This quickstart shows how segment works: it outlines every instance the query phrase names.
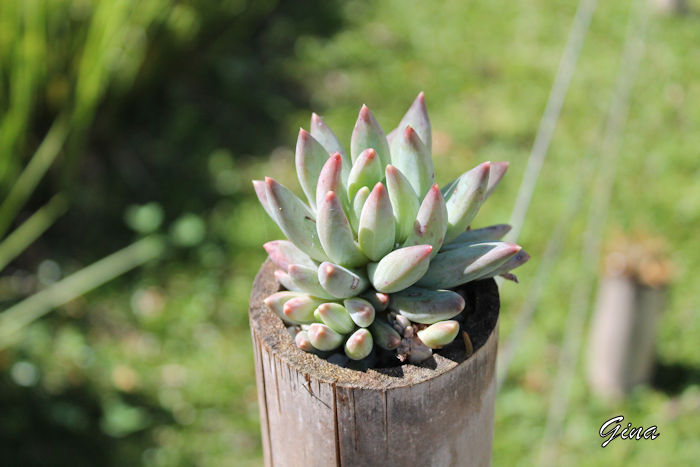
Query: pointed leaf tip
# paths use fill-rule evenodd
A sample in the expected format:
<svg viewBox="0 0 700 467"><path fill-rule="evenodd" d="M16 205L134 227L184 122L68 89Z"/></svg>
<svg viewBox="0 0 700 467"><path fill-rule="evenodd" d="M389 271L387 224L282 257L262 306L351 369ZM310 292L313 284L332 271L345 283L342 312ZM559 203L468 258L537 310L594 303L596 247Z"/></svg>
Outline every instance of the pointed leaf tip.
<svg viewBox="0 0 700 467"><path fill-rule="evenodd" d="M271 209L275 214L274 220L283 232L298 248L315 260L324 261L328 259L319 242L313 212L287 188L266 176L266 197Z"/></svg>
<svg viewBox="0 0 700 467"><path fill-rule="evenodd" d="M431 245L433 249L431 256L434 257L442 246L447 228L448 216L444 199L438 185L434 184L428 191L419 209L413 224L413 228L402 246L407 246L425 244Z"/></svg>
<svg viewBox="0 0 700 467"><path fill-rule="evenodd" d="M490 163L490 171L488 183L485 196L485 199L488 198L495 189L505 174L509 166L509 163L504 161Z"/></svg>
<svg viewBox="0 0 700 467"><path fill-rule="evenodd" d="M493 277L500 275L517 283L517 278L508 272L524 264L530 259L530 255L519 247L506 262L495 268L489 269L475 279L481 279L489 277ZM515 248L511 248L511 253Z"/></svg>
<svg viewBox="0 0 700 467"><path fill-rule="evenodd" d="M325 194L330 191L337 192L341 203L344 207L349 204L343 184L342 171L342 156L336 152L327 159L320 172L316 188L316 205L319 206L322 204Z"/></svg>
<svg viewBox="0 0 700 467"><path fill-rule="evenodd" d="M388 165L385 169L387 188L396 224L396 242L403 243L410 234L413 228L413 223L419 210L420 201L409 181L399 169L392 165Z"/></svg>
<svg viewBox="0 0 700 467"><path fill-rule="evenodd" d="M391 161L389 147L386 136L367 106L363 105L359 113L351 138L351 157L354 164L362 151L369 148L373 148L381 160L383 165L387 164Z"/></svg>
<svg viewBox="0 0 700 467"><path fill-rule="evenodd" d="M383 178L382 162L376 151L372 147L362 151L355 160L352 167L347 180L348 199L354 199L355 195L363 186L372 187Z"/></svg>
<svg viewBox="0 0 700 467"><path fill-rule="evenodd" d="M430 152L432 148L432 138L430 121L428 115L424 93L421 91L415 99L397 127L399 131L409 125L415 130L422 141Z"/></svg>
<svg viewBox="0 0 700 467"><path fill-rule="evenodd" d="M397 167L408 180L418 195L421 199L434 183L435 176L433 163L429 148L426 146L412 126L407 125L402 131L399 137L393 140L391 150L391 161L393 165Z"/></svg>
<svg viewBox="0 0 700 467"><path fill-rule="evenodd" d="M429 288L451 288L484 277L496 270L519 251L520 247L512 243L500 242L470 243L458 248L440 253L431 261L428 271L418 282L419 286Z"/></svg>
<svg viewBox="0 0 700 467"><path fill-rule="evenodd" d="M371 118L371 112L367 105L363 104L361 107L359 114L359 118L367 122L369 122Z"/></svg>
<svg viewBox="0 0 700 467"><path fill-rule="evenodd" d="M416 142L412 140L418 138L419 140L419 138L416 132L413 128L412 126L408 125L404 128L402 135L403 137L409 141L414 144L416 144Z"/></svg>
<svg viewBox="0 0 700 467"><path fill-rule="evenodd" d="M462 174L446 192L446 206L448 214L448 226L444 243L448 244L465 231L478 212L485 199L489 177L490 167L490 162L485 162Z"/></svg>
<svg viewBox="0 0 700 467"><path fill-rule="evenodd" d="M310 123L310 132L312 137L316 139L328 154L332 154L339 153L342 158L342 180L346 180L351 168L351 163L350 158L346 156L346 152L337 137L333 132L325 123L322 117L315 113L312 113L312 117Z"/></svg>
<svg viewBox="0 0 700 467"><path fill-rule="evenodd" d="M320 174L325 163L328 158L329 153L312 135L302 128L300 128L295 151L295 160L297 176L300 184L307 198L312 209L316 210L316 189Z"/></svg>
<svg viewBox="0 0 700 467"><path fill-rule="evenodd" d="M269 202L267 198L266 189L266 185L264 181L260 180L254 180L252 181L254 188L254 190L259 201L270 218L274 221L275 219L275 214L271 207Z"/></svg>
<svg viewBox="0 0 700 467"><path fill-rule="evenodd" d="M363 207L360 216L358 230L358 243L360 248L367 257L374 261L378 261L393 249L395 241L395 224L393 221L393 212L389 197L382 183L378 182L374 187Z"/></svg>
<svg viewBox="0 0 700 467"><path fill-rule="evenodd" d="M280 268L283 270L287 270L290 265L295 264L303 265L309 267L315 267L315 265L311 258L305 253L303 252L291 242L287 240L276 240L274 241L266 242L263 247L272 261Z"/></svg>
<svg viewBox="0 0 700 467"><path fill-rule="evenodd" d="M334 262L344 266L355 267L366 263L367 259L355 244L351 227L342 206L334 192L327 192L322 203L318 206L318 212L316 223L318 238L327 256Z"/></svg>

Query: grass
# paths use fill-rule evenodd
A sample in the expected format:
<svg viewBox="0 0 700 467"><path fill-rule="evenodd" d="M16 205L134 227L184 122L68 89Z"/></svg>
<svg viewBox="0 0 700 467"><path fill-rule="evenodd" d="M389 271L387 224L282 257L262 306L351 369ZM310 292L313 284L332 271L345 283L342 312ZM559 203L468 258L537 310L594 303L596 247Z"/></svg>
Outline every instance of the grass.
<svg viewBox="0 0 700 467"><path fill-rule="evenodd" d="M311 109L300 108L286 116L280 148L259 159L236 156L235 170L228 182L237 187L202 214L207 226L206 240L192 249L174 253L160 264L147 266L129 279L100 289L59 309L54 316L30 326L25 339L14 348L8 372L17 382L18 362L30 362L39 376L32 387L54 398L76 387L84 388L101 409L95 416L78 399L63 403L78 416L58 418L78 440L91 419L104 440L118 440L114 464L130 460L153 465L258 465L261 458L252 353L247 325L247 301L254 274L264 258L262 242L281 236L255 200L249 180L268 175L291 187L297 186L292 168L294 135L298 126L307 126ZM412 3L388 0L380 2L347 2L343 7L346 27L328 40L306 35L296 38L295 55L280 65L302 78L313 106L347 144L360 103L367 103L387 131L421 89L426 92L434 129L436 170L440 184L484 160L510 160L510 172L477 218L477 226L506 221L509 216L577 2L519 1ZM646 39L647 49L631 96L629 118L621 134L619 168L604 237L607 243L616 232L657 236L665 241L675 271L667 308L660 319L657 354L666 378L655 387L641 387L622 402L607 402L589 393L584 380L585 349L577 371L570 409L562 432L557 465L690 464L700 456L697 434L700 429L700 389L698 385L700 322L695 317L700 297L693 272L700 270L697 229L700 218L700 167L697 162L700 86L695 78L700 75L700 30L697 15L674 17L653 14ZM519 270L520 284L502 284L501 339L507 338L536 271L550 233L580 179L584 157L595 157L600 125L610 103L629 13L639 3L628 1L599 3L519 241L534 258ZM580 279L581 239L594 182L589 182L589 191L549 281L533 321L515 355L510 375L497 399L493 465L529 465L537 461L571 292ZM616 441L603 450L598 432L602 422L619 413L635 425L658 425L661 437L652 442ZM221 183L212 173L211 184Z"/></svg>

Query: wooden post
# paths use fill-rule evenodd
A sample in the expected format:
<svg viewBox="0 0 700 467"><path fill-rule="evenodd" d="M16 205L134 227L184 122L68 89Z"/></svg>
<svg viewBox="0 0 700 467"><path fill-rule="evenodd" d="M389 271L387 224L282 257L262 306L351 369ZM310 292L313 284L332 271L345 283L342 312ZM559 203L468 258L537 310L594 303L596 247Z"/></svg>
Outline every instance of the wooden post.
<svg viewBox="0 0 700 467"><path fill-rule="evenodd" d="M254 350L264 456L266 466L321 466L416 465L447 466L458 465L485 466L490 464L496 389L495 370L499 301L496 283L490 279L469 284L463 290L469 308L463 326L470 338L474 354L468 357L464 341L455 342L420 366L410 365L363 371L342 368L297 348L280 319L263 304L263 299L280 288L273 276L274 265L268 260L260 270L254 284L250 305L250 322Z"/></svg>
<svg viewBox="0 0 700 467"><path fill-rule="evenodd" d="M664 308L668 277L668 266L658 261L642 261L637 258L641 254L615 252L607 257L607 272L601 281L589 337L588 380L592 390L601 397L614 399L624 396L636 385L650 382L655 358L655 342L658 316Z"/></svg>

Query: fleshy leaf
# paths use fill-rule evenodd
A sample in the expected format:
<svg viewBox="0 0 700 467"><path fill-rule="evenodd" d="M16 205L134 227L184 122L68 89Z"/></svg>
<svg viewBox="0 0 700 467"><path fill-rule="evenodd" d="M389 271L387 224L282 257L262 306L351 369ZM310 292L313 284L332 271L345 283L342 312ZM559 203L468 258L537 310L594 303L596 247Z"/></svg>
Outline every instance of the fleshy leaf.
<svg viewBox="0 0 700 467"><path fill-rule="evenodd" d="M465 231L458 236L448 245L444 245L441 251L446 251L462 247L465 244L500 240L504 236L513 228L507 224L498 224L483 228Z"/></svg>
<svg viewBox="0 0 700 467"><path fill-rule="evenodd" d="M296 345L302 350L309 352L313 352L315 349L311 343L308 334L307 330L302 330L296 334L294 338Z"/></svg>
<svg viewBox="0 0 700 467"><path fill-rule="evenodd" d="M281 270L275 270L274 275L277 281L285 288L290 291L305 292L305 291L301 289L294 284L291 279L287 273Z"/></svg>
<svg viewBox="0 0 700 467"><path fill-rule="evenodd" d="M401 342L401 337L398 333L392 326L382 319L378 318L371 324L369 328L373 336L375 343L380 347L386 350L393 350L397 348Z"/></svg>
<svg viewBox="0 0 700 467"><path fill-rule="evenodd" d="M367 257L373 261L378 261L393 249L395 236L395 222L393 222L393 213L389 197L387 191L382 183L377 183L372 190L362 209L358 229L358 241L360 248Z"/></svg>
<svg viewBox="0 0 700 467"><path fill-rule="evenodd" d="M289 265L287 273L294 287L294 290L299 290L307 293L315 297L331 299L334 298L321 285L318 279L318 267L310 267L303 265L294 264Z"/></svg>
<svg viewBox="0 0 700 467"><path fill-rule="evenodd" d="M316 189L316 205L320 207L327 192L332 191L337 195L345 211L349 211L349 204L346 191L344 187L344 183L342 179L342 159L340 153L335 153L328 158L319 175L318 183Z"/></svg>
<svg viewBox="0 0 700 467"><path fill-rule="evenodd" d="M338 333L345 334L352 332L355 328L355 324L347 310L341 305L337 303L323 303L315 310L314 314L316 318Z"/></svg>
<svg viewBox="0 0 700 467"><path fill-rule="evenodd" d="M314 216L307 206L288 189L267 176L265 180L266 188L266 196L271 208L275 215L274 220L288 239L302 251L315 260L324 261L328 259L322 247L317 234Z"/></svg>
<svg viewBox="0 0 700 467"><path fill-rule="evenodd" d="M350 298L363 292L369 285L368 281L363 272L356 270L351 270L329 262L323 262L318 269L318 277L321 284L326 291L336 298Z"/></svg>
<svg viewBox="0 0 700 467"><path fill-rule="evenodd" d="M421 140L429 150L427 151L432 151L432 141L431 126L425 102L425 97L423 92L420 92L402 119L397 128L397 131L401 131L407 127L405 126L411 126L417 133Z"/></svg>
<svg viewBox="0 0 700 467"><path fill-rule="evenodd" d="M431 245L417 245L394 250L377 263L369 263L367 270L372 284L377 291L387 293L393 293L404 289L412 285L422 277L428 269L431 253L433 249Z"/></svg>
<svg viewBox="0 0 700 467"><path fill-rule="evenodd" d="M360 327L367 327L374 321L375 315L375 310L371 303L368 301L358 297L344 300L344 305L351 318L356 325Z"/></svg>
<svg viewBox="0 0 700 467"><path fill-rule="evenodd" d="M420 202L415 192L411 186L407 178L393 165L386 166L386 178L387 188L396 224L396 242L403 243L409 236L413 228L413 223L419 209Z"/></svg>
<svg viewBox="0 0 700 467"><path fill-rule="evenodd" d="M369 148L373 148L377 153L381 162L382 168L391 162L390 151L386 136L367 106L363 105L361 109L351 137L351 153L353 165L362 152Z"/></svg>
<svg viewBox="0 0 700 467"><path fill-rule="evenodd" d="M354 241L353 234L348 220L337 196L334 192L327 192L321 204L319 205L316 225L320 242L327 256L334 262L343 266L351 267L363 265L367 262L367 258L362 253Z"/></svg>
<svg viewBox="0 0 700 467"><path fill-rule="evenodd" d="M342 179L347 181L351 166L351 160L340 142L333 132L319 115L312 113L310 125L310 133L326 150L330 154L340 153L342 160Z"/></svg>
<svg viewBox="0 0 700 467"><path fill-rule="evenodd" d="M486 191L489 177L490 166L490 162L486 162L465 173L460 177L451 193L446 197L446 204L448 215L448 226L446 236L444 243L449 243L466 230L478 211L485 198Z"/></svg>
<svg viewBox="0 0 700 467"><path fill-rule="evenodd" d="M355 233L357 233L359 229L359 221L361 214L362 209L370 193L370 189L366 186L359 189L355 195L353 202L353 206L351 211L349 215L349 219L352 228Z"/></svg>
<svg viewBox="0 0 700 467"><path fill-rule="evenodd" d="M383 177L382 164L375 150L371 148L362 152L355 160L349 175L347 184L348 198L353 199L355 195L361 187L365 186L369 188L373 187L376 183L381 181Z"/></svg>
<svg viewBox="0 0 700 467"><path fill-rule="evenodd" d="M376 290L369 290L359 295L364 299L371 303L375 310L380 312L385 310L388 308L390 301L390 296L387 294L375 291Z"/></svg>
<svg viewBox="0 0 700 467"><path fill-rule="evenodd" d="M391 150L392 156L391 163L407 178L417 195L422 198L434 183L435 176L432 158L429 150L421 140L417 133L411 126L406 126L397 136L393 141Z"/></svg>
<svg viewBox="0 0 700 467"><path fill-rule="evenodd" d="M300 129L296 147L295 160L298 179L312 209L316 210L316 188L320 172L327 159L329 154L326 150L313 136L303 129Z"/></svg>
<svg viewBox="0 0 700 467"><path fill-rule="evenodd" d="M275 216L274 212L271 208L267 199L265 182L261 180L253 180L252 183L253 183L255 192L261 204L268 215L274 220Z"/></svg>
<svg viewBox="0 0 700 467"><path fill-rule="evenodd" d="M465 302L461 295L455 292L448 290L432 290L413 286L392 295L390 308L396 311L405 317L414 322L426 324L431 324L457 316L465 308Z"/></svg>
<svg viewBox="0 0 700 467"><path fill-rule="evenodd" d="M490 172L489 179L484 200L488 198L492 193L495 189L500 181L503 177L508 169L509 163L504 161L498 162L492 162L490 168Z"/></svg>
<svg viewBox="0 0 700 467"><path fill-rule="evenodd" d="M263 300L266 305L276 314L281 318L285 319L284 317L283 308L286 302L294 298L300 297L304 295L303 293L291 291L281 291L273 294L269 296Z"/></svg>
<svg viewBox="0 0 700 467"><path fill-rule="evenodd" d="M300 250L291 242L287 240L276 240L265 243L263 246L272 261L280 268L286 271L291 264L298 264L309 267L316 268L316 265L308 255Z"/></svg>
<svg viewBox="0 0 700 467"><path fill-rule="evenodd" d="M439 349L453 341L459 332L459 322L450 320L438 322L422 330L417 333L418 337L424 344L433 349Z"/></svg>
<svg viewBox="0 0 700 467"><path fill-rule="evenodd" d="M530 255L523 250L520 250L513 256L500 266L495 269L481 275L475 279L481 279L489 277L494 277L498 275L502 275L508 279L517 282L517 278L513 279L510 275L505 275L510 271L520 266L525 263L530 259Z"/></svg>
<svg viewBox="0 0 700 467"><path fill-rule="evenodd" d="M324 324L314 323L309 326L307 331L308 337L313 347L319 350L326 351L334 350L342 344L344 337Z"/></svg>
<svg viewBox="0 0 700 467"><path fill-rule="evenodd" d="M436 255L441 247L444 239L447 227L447 212L444 199L437 184L435 184L427 193L420 207L412 230L403 246L409 246L423 244L429 244L433 246L432 258Z"/></svg>
<svg viewBox="0 0 700 467"><path fill-rule="evenodd" d="M418 286L434 289L445 288L452 288L470 281L499 267L522 249L517 245L507 242L485 242L481 243L469 244L463 247L440 253L431 261L428 271L418 282Z"/></svg>
<svg viewBox="0 0 700 467"><path fill-rule="evenodd" d="M319 305L323 303L323 300L305 294L300 296L292 298L284 303L283 308L283 319L292 324L302 324L314 322L314 312Z"/></svg>
<svg viewBox="0 0 700 467"><path fill-rule="evenodd" d="M441 194L442 192L444 198L446 199L449 197L456 186L458 181L459 181L460 177L457 177L442 187L441 188Z"/></svg>
<svg viewBox="0 0 700 467"><path fill-rule="evenodd" d="M361 328L354 332L348 339L345 344L345 352L348 357L354 360L360 360L366 357L372 352L373 342L372 336L368 330Z"/></svg>

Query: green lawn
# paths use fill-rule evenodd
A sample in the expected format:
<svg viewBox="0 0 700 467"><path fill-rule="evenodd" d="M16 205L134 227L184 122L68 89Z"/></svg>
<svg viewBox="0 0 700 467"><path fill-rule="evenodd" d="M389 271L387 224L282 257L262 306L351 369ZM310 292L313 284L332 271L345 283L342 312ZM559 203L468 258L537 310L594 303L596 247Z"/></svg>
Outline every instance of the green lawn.
<svg viewBox="0 0 700 467"><path fill-rule="evenodd" d="M34 434L32 440L88 440L89 431L97 446L109 446L112 464L187 465L259 465L261 454L252 352L247 321L247 302L253 278L264 257L262 242L282 236L255 200L250 180L268 175L291 187L297 187L293 167L293 147L298 126L307 126L311 110L319 112L347 145L360 104L367 103L388 132L420 90L425 91L433 125L436 172L440 184L485 160L509 160L511 165L507 176L476 219L475 226L506 222L510 213L577 4L567 1L413 2L390 1L345 3L346 26L328 40L306 35L294 39L294 55L278 65L301 80L313 106L286 113L278 148L270 154L234 154L235 168L228 183L235 187L201 213L208 228L206 240L194 249L173 254L64 307L28 328L25 339L0 361L0 367L17 369L16 361L29 362L39 370L39 380L30 384L36 419L49 428ZM700 457L700 352L699 290L694 273L700 272L700 182L700 131L700 15L676 17L652 14L646 38L646 51L631 97L629 118L621 136L618 171L605 230L606 241L615 233L658 236L665 240L675 270L668 305L659 322L658 358L670 371L664 388L639 388L627 400L613 404L590 395L583 378L585 359L580 360L559 452L558 465L690 465ZM587 183L586 195L530 327L516 353L509 377L497 399L493 465L529 465L537 461L572 290L581 279L581 238L595 181L580 178L586 158L596 158L600 124L610 105L630 10L640 8L639 2L599 2L519 241L533 257L518 273L520 284L502 283L501 342L506 340L534 278L553 228L579 183ZM616 441L603 450L598 432L602 422L619 413L636 425L658 425L661 437L653 441ZM6 426L24 427L21 413L14 411ZM7 371L0 382L7 387L14 385ZM69 455L70 443L57 450Z"/></svg>

